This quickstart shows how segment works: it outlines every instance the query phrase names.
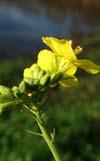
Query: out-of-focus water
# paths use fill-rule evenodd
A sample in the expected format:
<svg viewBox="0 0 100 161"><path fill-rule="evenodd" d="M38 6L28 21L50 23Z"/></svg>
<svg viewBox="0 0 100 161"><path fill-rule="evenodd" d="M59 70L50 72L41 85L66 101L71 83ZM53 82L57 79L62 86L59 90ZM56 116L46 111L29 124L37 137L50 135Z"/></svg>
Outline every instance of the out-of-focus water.
<svg viewBox="0 0 100 161"><path fill-rule="evenodd" d="M93 32L99 32L100 25L99 21L95 22L95 25L91 25L91 23L86 20L83 16L82 13L76 12L74 12L70 10L68 11L65 19L61 21L62 20L54 20L50 18L49 18L44 14L41 15L37 14L29 14L17 8L5 5L0 5L0 58L5 57L13 57L16 55L20 55L24 53L31 53L36 52L42 47L41 39L40 41L41 36L53 36L62 37L64 38L71 37L73 33L83 35L83 34L87 34Z"/></svg>

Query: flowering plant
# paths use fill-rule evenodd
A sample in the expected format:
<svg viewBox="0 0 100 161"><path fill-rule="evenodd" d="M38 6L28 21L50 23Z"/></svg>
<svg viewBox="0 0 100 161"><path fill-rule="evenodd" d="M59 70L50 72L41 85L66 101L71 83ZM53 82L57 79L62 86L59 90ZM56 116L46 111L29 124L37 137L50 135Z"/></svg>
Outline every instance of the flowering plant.
<svg viewBox="0 0 100 161"><path fill-rule="evenodd" d="M95 74L100 73L100 66L95 64L89 60L85 59L79 59L78 60L77 55L81 53L82 49L79 45L73 51L72 46L72 41L70 40L59 39L52 37L44 37L42 38L43 42L52 50L44 49L39 52L37 62L32 65L28 68L24 69L23 75L23 79L18 86L13 86L15 87L10 88L0 85L0 111L2 112L3 109L11 105L18 104L16 105L20 104L30 112L35 120L40 130L40 133L31 132L34 134L42 136L45 141L47 144L55 160L56 161L61 161L61 159L57 150L54 144L54 138L55 132L54 132L50 134L48 133L45 127L44 117L46 112L45 111L43 107L42 109L40 102L47 90L56 86L58 83L64 87L67 88L77 85L78 81L77 76L76 78L75 74L78 68L81 68L87 72L91 74Z"/></svg>

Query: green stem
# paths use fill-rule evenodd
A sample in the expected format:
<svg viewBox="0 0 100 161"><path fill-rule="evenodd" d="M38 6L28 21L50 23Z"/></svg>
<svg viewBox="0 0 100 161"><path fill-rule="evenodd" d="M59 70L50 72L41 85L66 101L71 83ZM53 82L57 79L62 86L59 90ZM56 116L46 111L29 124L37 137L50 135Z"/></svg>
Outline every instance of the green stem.
<svg viewBox="0 0 100 161"><path fill-rule="evenodd" d="M56 148L48 134L45 128L43 121L42 121L40 116L38 112L36 114L37 119L37 123L41 131L42 135L50 150L55 160L56 161L61 161L60 157Z"/></svg>

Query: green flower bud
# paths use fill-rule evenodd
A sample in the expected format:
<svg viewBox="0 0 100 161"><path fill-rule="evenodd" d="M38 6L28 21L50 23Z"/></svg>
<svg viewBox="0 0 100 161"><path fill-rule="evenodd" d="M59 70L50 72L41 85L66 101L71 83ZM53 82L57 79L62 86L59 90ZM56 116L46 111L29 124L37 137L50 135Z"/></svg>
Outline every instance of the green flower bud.
<svg viewBox="0 0 100 161"><path fill-rule="evenodd" d="M40 73L41 68L37 65L34 69L32 78L37 79L38 77L39 71Z"/></svg>
<svg viewBox="0 0 100 161"><path fill-rule="evenodd" d="M34 85L39 85L39 80L38 79L34 79L33 84Z"/></svg>
<svg viewBox="0 0 100 161"><path fill-rule="evenodd" d="M25 78L24 79L25 83L28 83L26 84L33 86L31 85L35 86L33 85L38 85L39 84L39 80L37 79Z"/></svg>
<svg viewBox="0 0 100 161"><path fill-rule="evenodd" d="M26 81L24 82L29 84L31 78L26 77L22 80Z"/></svg>
<svg viewBox="0 0 100 161"><path fill-rule="evenodd" d="M22 83L19 84L19 89L20 93L25 93L27 89L25 81L24 80L20 82Z"/></svg>
<svg viewBox="0 0 100 161"><path fill-rule="evenodd" d="M39 80L35 79L31 82L33 83L30 85L30 91L34 91L38 90L39 84Z"/></svg>
<svg viewBox="0 0 100 161"><path fill-rule="evenodd" d="M16 91L20 89L16 86L13 86L12 91Z"/></svg>
<svg viewBox="0 0 100 161"><path fill-rule="evenodd" d="M24 78L24 79L26 86L26 90L29 91L33 91L38 89L39 85L39 80L38 79Z"/></svg>
<svg viewBox="0 0 100 161"><path fill-rule="evenodd" d="M45 74L41 79L40 81L40 85L45 86L47 86L49 84L50 80L50 75L49 74Z"/></svg>
<svg viewBox="0 0 100 161"><path fill-rule="evenodd" d="M12 89L14 97L16 97L16 98L21 96L21 94L18 87L16 86L15 85Z"/></svg>
<svg viewBox="0 0 100 161"><path fill-rule="evenodd" d="M40 72L38 74L37 79L40 80L43 76L44 75L46 74L45 70L40 70Z"/></svg>
<svg viewBox="0 0 100 161"><path fill-rule="evenodd" d="M52 85L58 83L58 82L63 76L63 74L59 72L54 74L53 74L51 78L50 83Z"/></svg>

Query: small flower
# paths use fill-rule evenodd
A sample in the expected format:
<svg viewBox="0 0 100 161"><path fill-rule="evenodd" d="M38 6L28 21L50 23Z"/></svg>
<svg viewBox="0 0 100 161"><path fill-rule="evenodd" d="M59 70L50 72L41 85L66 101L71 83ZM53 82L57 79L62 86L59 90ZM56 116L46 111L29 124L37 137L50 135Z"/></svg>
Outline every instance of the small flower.
<svg viewBox="0 0 100 161"><path fill-rule="evenodd" d="M40 51L38 55L38 59L37 63L41 68L42 69L46 71L47 73L51 75L51 82L50 80L51 86L52 86L59 82L60 84L64 86L69 87L73 86L77 84L77 79L76 77L71 75L71 76L65 73L66 71L66 70L70 72L70 69L71 65L67 63L66 62L64 58L60 57L59 57L52 52L53 51L47 50L44 50ZM72 67L71 70L72 72Z"/></svg>
<svg viewBox="0 0 100 161"><path fill-rule="evenodd" d="M67 86L73 85L77 83L77 78L74 76L76 72L78 67L81 68L87 72L91 74L96 74L100 72L100 66L98 65L97 65L91 61L86 59L77 59L77 55L82 51L82 48L79 46L76 47L74 51L72 48L72 42L71 40L57 39L53 37L43 37L42 39L45 44L49 47L50 47L52 51L48 50L44 50L40 51L39 55L38 56L38 60L37 62L40 67L45 70L53 74L57 72L59 72L63 73L63 76L60 82L62 85Z"/></svg>
<svg viewBox="0 0 100 161"><path fill-rule="evenodd" d="M62 61L69 65L69 70L66 70L66 74L69 75L74 75L77 70L78 67L81 68L87 72L91 74L95 74L100 72L100 66L95 64L91 61L86 59L82 59L82 60L77 59L76 55L80 53L82 49L82 47L81 49L79 45L75 50L73 50L71 44L72 46L72 41L70 41L62 39L61 40L51 37L43 37L42 39L45 44L51 48L53 52L57 57L61 58L61 63Z"/></svg>

